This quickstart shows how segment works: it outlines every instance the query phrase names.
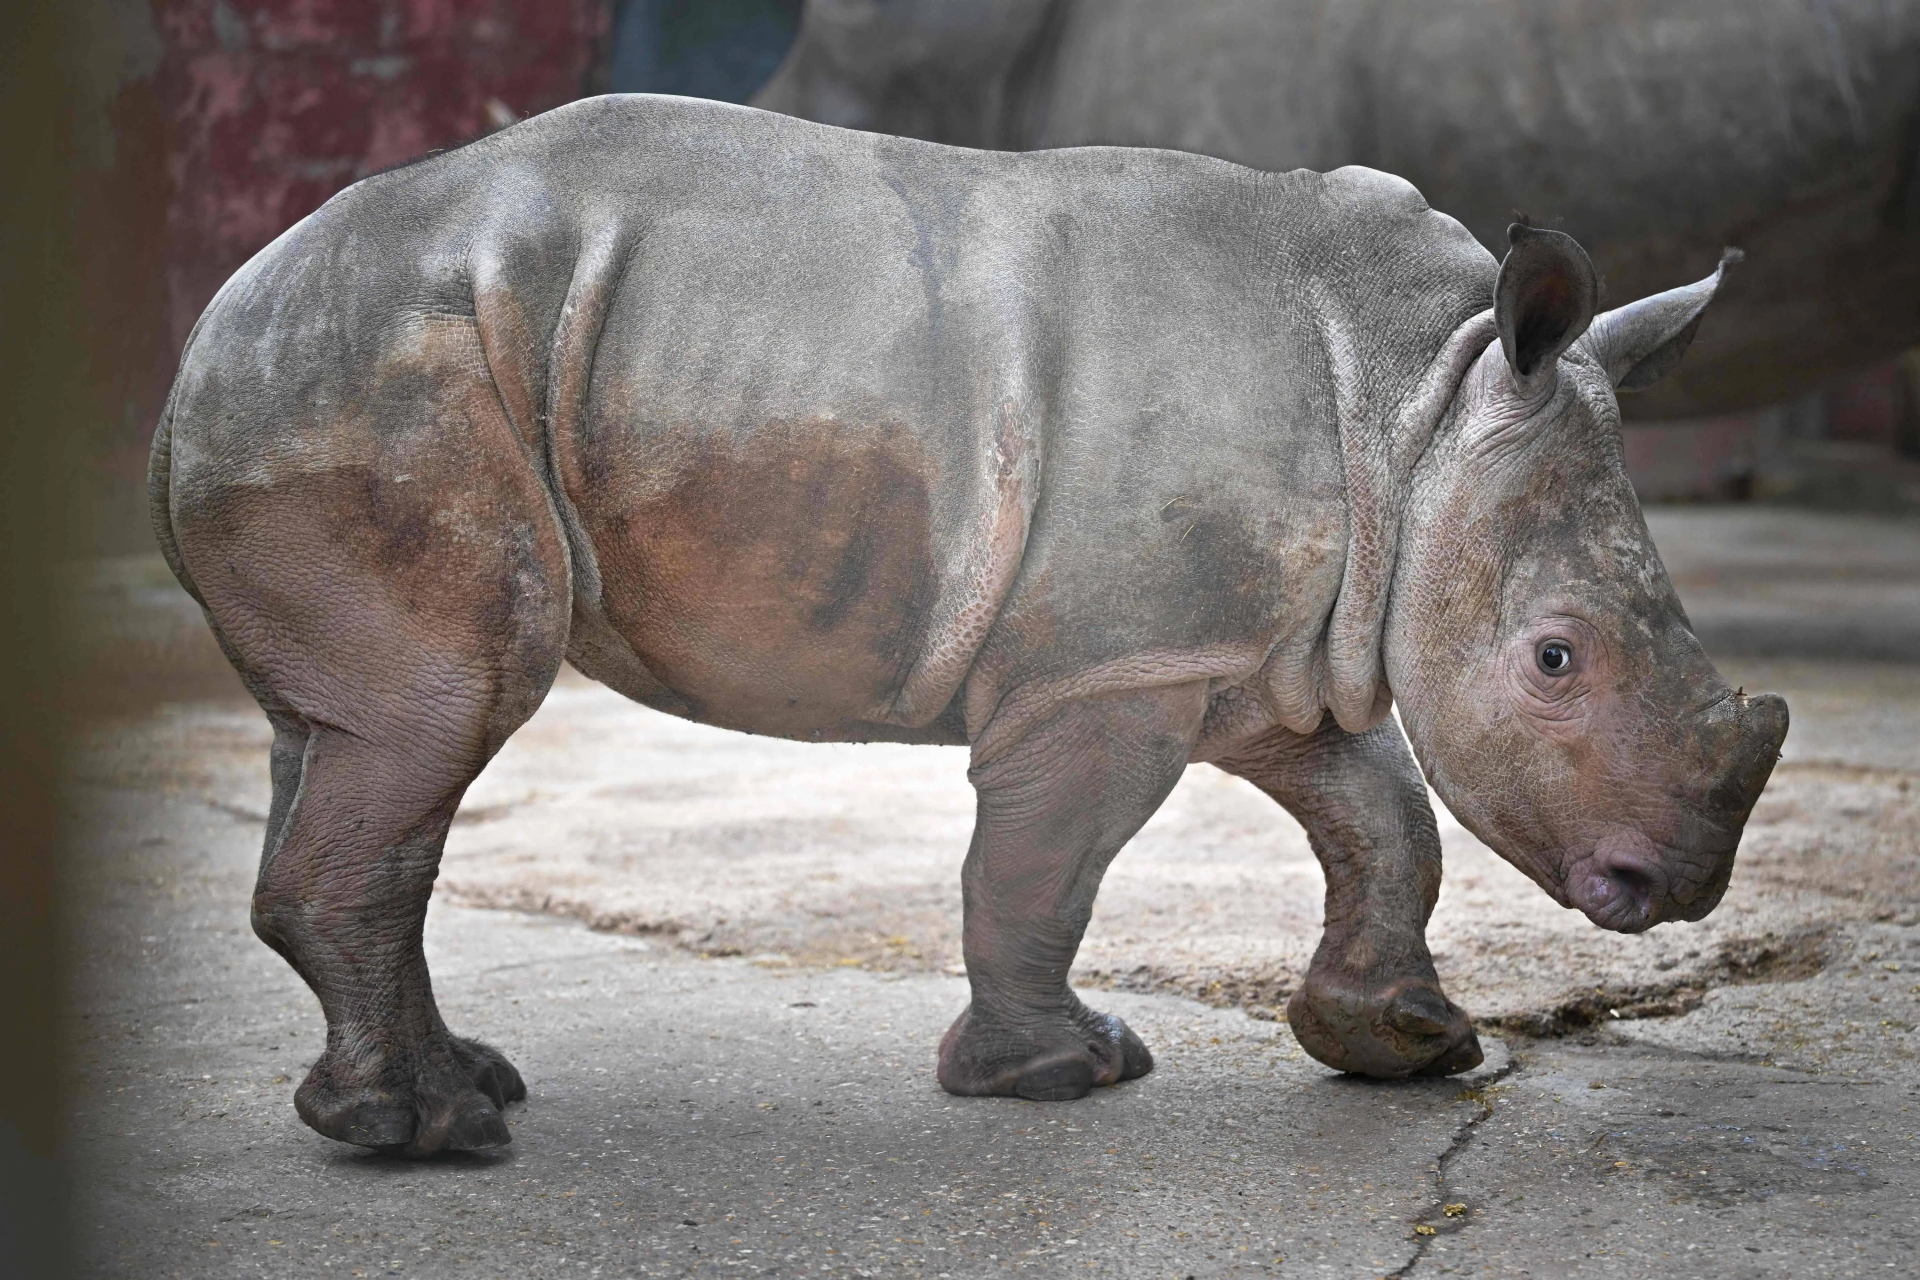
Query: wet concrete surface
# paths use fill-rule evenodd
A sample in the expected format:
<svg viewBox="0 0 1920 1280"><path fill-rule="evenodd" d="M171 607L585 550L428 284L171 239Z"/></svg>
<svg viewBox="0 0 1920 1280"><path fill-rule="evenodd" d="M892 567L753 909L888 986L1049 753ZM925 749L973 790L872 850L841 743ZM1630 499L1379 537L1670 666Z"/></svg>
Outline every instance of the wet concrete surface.
<svg viewBox="0 0 1920 1280"><path fill-rule="evenodd" d="M72 803L89 828L72 868L81 914L74 1135L85 1275L1205 1275L1858 1276L1920 1273L1920 880L1912 781L1920 776L1920 668L1894 662L1735 655L1728 676L1787 690L1796 726L1726 903L1708 923L1625 940L1582 925L1448 823L1448 886L1434 934L1444 980L1474 1014L1509 1031L1474 1078L1384 1085L1338 1078L1305 1057L1273 1013L1317 936L1319 875L1290 821L1202 769L1117 864L1079 975L1093 1003L1129 1018L1159 1057L1151 1076L1071 1105L951 1099L933 1084L933 1046L965 998L946 951L967 794L936 748L767 773L766 742L680 726L571 681L468 799L428 927L437 990L451 1026L504 1048L530 1082L504 1152L413 1164L337 1146L300 1125L290 1095L322 1041L317 1003L247 928L246 903L264 815L264 727L207 654L193 614L143 560L104 574L112 632ZM1702 561L1761 536L1737 522L1654 513L1663 548L1682 531ZM1823 548L1831 527L1789 516L1768 545ZM894 748L795 748L811 760ZM1718 607L1703 589L1694 619L1707 631ZM1875 634L1898 635L1898 610L1881 610Z"/></svg>

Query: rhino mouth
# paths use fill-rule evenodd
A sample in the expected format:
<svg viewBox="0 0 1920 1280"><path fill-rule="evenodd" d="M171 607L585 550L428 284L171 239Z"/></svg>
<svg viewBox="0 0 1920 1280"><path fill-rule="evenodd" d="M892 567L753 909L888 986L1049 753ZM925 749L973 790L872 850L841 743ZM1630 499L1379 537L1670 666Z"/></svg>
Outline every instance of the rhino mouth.
<svg viewBox="0 0 1920 1280"><path fill-rule="evenodd" d="M1602 928L1623 933L1636 933L1646 930L1659 921L1664 898L1652 876L1637 868L1582 868L1569 879L1568 896L1571 904L1582 911L1592 923Z"/></svg>
<svg viewBox="0 0 1920 1280"><path fill-rule="evenodd" d="M1734 862L1735 847L1731 846L1714 854L1716 870L1701 887L1683 900L1676 894L1675 918L1689 922L1696 922L1704 918L1717 908L1730 885Z"/></svg>
<svg viewBox="0 0 1920 1280"><path fill-rule="evenodd" d="M1639 933L1667 920L1699 921L1711 912L1723 897L1731 878L1733 848L1705 851L1658 845L1640 833L1621 833L1603 838L1566 880L1566 903L1581 910L1595 926L1622 933ZM1666 869L1672 865L1689 867L1704 864L1714 869L1705 879L1677 879Z"/></svg>

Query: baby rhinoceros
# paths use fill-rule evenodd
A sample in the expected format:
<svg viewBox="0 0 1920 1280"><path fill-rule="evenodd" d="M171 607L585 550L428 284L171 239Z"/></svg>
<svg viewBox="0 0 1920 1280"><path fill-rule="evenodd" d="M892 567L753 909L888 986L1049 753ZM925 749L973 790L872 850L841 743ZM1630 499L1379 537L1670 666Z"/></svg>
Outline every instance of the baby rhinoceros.
<svg viewBox="0 0 1920 1280"><path fill-rule="evenodd" d="M542 700L563 661L652 708L724 727L806 740L967 744L979 807L962 874L970 1002L939 1046L938 1081L952 1093L1066 1100L1151 1070L1150 1052L1122 1022L1083 1006L1066 980L1105 868L1195 761L1245 776L1300 820L1327 872L1326 932L1287 1014L1301 1042L1326 1065L1381 1077L1459 1072L1481 1060L1469 1018L1443 995L1423 935L1442 872L1435 820L1393 705L1429 780L1467 826L1564 904L1623 932L1708 914L1726 890L1740 834L1787 731L1785 703L1729 689L1690 632L1623 472L1615 390L1647 386L1679 360L1721 275L1601 314L1588 257L1567 235L1516 225L1503 264L1402 180L1364 169L1269 174L1178 152L1097 148L1005 155L860 133L707 102L623 95L583 101L345 190L254 258L221 290L192 335L155 443L150 483L159 541L273 726L272 802L252 924L315 990L327 1018L326 1048L294 1099L302 1119L330 1138L418 1155L508 1142L501 1108L525 1087L499 1051L452 1034L435 1008L421 930L445 835L465 788Z"/></svg>

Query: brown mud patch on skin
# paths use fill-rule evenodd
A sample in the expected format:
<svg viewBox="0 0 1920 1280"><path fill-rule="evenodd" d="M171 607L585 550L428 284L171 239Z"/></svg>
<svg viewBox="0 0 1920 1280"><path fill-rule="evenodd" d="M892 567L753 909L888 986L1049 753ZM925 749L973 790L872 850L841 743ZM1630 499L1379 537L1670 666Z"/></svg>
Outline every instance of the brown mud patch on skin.
<svg viewBox="0 0 1920 1280"><path fill-rule="evenodd" d="M939 586L933 563L929 463L903 428L810 420L770 422L738 441L714 434L642 442L621 436L584 441L576 503L600 561L605 615L650 670L684 703L689 718L737 729L794 738L827 740L860 735L856 722L876 719L892 701L923 646L926 621Z"/></svg>
<svg viewBox="0 0 1920 1280"><path fill-rule="evenodd" d="M428 311L394 327L364 383L342 400L274 401L275 389L229 386L212 377L179 405L159 522L248 686L262 705L374 737L449 733L460 741L435 745L483 760L530 714L552 681L566 629L566 558L547 492L530 466L490 379L473 317ZM454 703L480 708L457 733L446 726L460 717ZM232 426L257 418L265 424L249 432Z"/></svg>
<svg viewBox="0 0 1920 1280"><path fill-rule="evenodd" d="M564 635L562 552L529 475L518 473L519 459L465 457L462 469L409 467L410 457L296 473L268 485L220 484L174 517L183 552L230 645L245 659L269 699L312 719L379 736L410 722L440 728L446 699L482 709L462 731L473 739L460 747L484 760L532 710L551 682Z"/></svg>

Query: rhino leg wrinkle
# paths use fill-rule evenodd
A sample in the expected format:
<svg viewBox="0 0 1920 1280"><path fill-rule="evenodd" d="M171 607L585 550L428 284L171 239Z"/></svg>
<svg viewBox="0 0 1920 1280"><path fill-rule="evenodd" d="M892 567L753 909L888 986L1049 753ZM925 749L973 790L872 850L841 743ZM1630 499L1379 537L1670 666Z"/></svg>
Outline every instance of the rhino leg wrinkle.
<svg viewBox="0 0 1920 1280"><path fill-rule="evenodd" d="M1326 932L1288 1016L1303 1046L1331 1067L1383 1077L1462 1071L1481 1058L1468 1017L1443 994L1423 937L1442 868L1421 771L1473 831L1560 901L1619 931L1705 915L1725 892L1742 826L1785 737L1785 704L1728 689L1693 638L1623 474L1615 392L1658 379L1689 343L1722 274L1597 315L1593 268L1571 238L1518 226L1503 264L1402 180L1366 169L1268 174L1197 156L1100 148L1009 155L864 134L717 103L630 96L586 100L345 190L269 246L223 287L192 334L155 443L150 481L158 540L273 726L273 802L253 909L254 928L315 990L327 1020L326 1049L295 1095L302 1119L329 1138L420 1155L508 1142L502 1108L526 1090L507 1058L442 1023L422 951L422 924L447 830L466 787L545 696L563 660L650 707L719 726L804 740L967 744L979 809L963 875L970 1002L940 1045L938 1079L950 1092L1064 1100L1150 1071L1150 1051L1122 1022L1084 1007L1066 981L1106 866L1195 761L1244 775L1301 820L1327 873Z"/></svg>

